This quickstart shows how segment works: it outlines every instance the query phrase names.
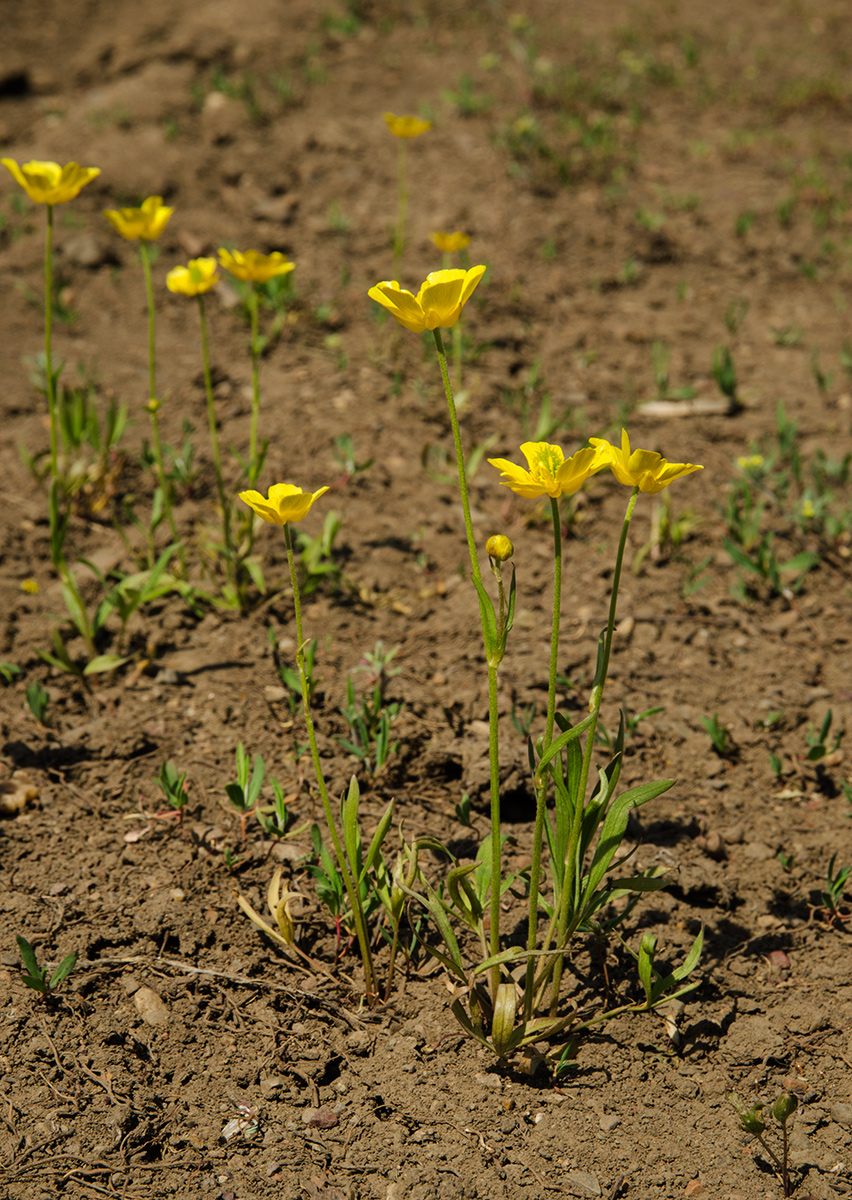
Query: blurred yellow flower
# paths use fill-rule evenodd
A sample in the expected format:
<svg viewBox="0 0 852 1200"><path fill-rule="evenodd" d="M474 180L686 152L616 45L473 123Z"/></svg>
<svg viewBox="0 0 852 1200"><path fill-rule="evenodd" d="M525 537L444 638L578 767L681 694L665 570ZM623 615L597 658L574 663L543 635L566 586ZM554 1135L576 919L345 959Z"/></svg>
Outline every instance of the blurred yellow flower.
<svg viewBox="0 0 852 1200"><path fill-rule="evenodd" d="M174 210L163 205L161 196L150 196L144 200L141 206L124 208L117 210L104 210L104 216L119 234L127 240L155 240L161 236Z"/></svg>
<svg viewBox="0 0 852 1200"><path fill-rule="evenodd" d="M471 240L470 236L462 232L455 232L449 233L437 231L430 234L430 239L437 249L443 253L452 254L464 249L469 245Z"/></svg>
<svg viewBox="0 0 852 1200"><path fill-rule="evenodd" d="M270 486L267 499L254 489L239 493L239 498L266 522L282 526L289 522L298 522L306 516L315 501L329 489L325 486L313 493L306 493L299 487L291 484L281 483Z"/></svg>
<svg viewBox="0 0 852 1200"><path fill-rule="evenodd" d="M763 466L764 462L764 457L759 454L753 454L751 455L738 457L736 461L739 468L743 470L756 470Z"/></svg>
<svg viewBox="0 0 852 1200"><path fill-rule="evenodd" d="M397 116L393 113L385 112L384 119L390 132L395 137L408 139L418 136L431 128L431 122L422 120L414 116Z"/></svg>
<svg viewBox="0 0 852 1200"><path fill-rule="evenodd" d="M488 459L489 463L500 471L506 477L499 482L519 495L530 498L546 495L556 498L562 495L570 495L579 490L589 477L610 463L608 454L600 449L588 448L580 450L566 460L560 447L544 442L526 442L519 447L527 460L529 471L505 459Z"/></svg>
<svg viewBox="0 0 852 1200"><path fill-rule="evenodd" d="M458 320L462 309L485 273L486 267L481 265L466 271L461 269L443 270L430 273L415 297L411 292L401 288L397 281L382 281L369 290L369 296L388 309L398 322L412 332L452 327Z"/></svg>
<svg viewBox="0 0 852 1200"><path fill-rule="evenodd" d="M676 479L703 468L703 466L689 463L670 463L658 453L641 449L631 452L627 431L623 429L620 450L603 439L590 438L590 444L607 456L602 465L609 465L617 480L627 486L638 487L641 492L656 494Z"/></svg>
<svg viewBox="0 0 852 1200"><path fill-rule="evenodd" d="M287 259L282 253L276 251L267 256L255 250L249 250L245 252L231 251L221 248L218 252L220 265L237 279L247 282L265 283L278 276L286 274L294 269L295 264Z"/></svg>
<svg viewBox="0 0 852 1200"><path fill-rule="evenodd" d="M99 168L83 168L75 162L70 162L63 167L54 162L32 161L19 166L13 159L3 158L2 163L33 202L53 205L65 203L75 198L84 186L101 173Z"/></svg>
<svg viewBox="0 0 852 1200"><path fill-rule="evenodd" d="M168 289L174 293L190 296L197 296L207 292L219 281L218 264L214 258L197 258L190 261L187 265L174 268L168 273L166 281Z"/></svg>
<svg viewBox="0 0 852 1200"><path fill-rule="evenodd" d="M21 592L31 595L36 595L39 591L39 585L36 579L30 577L22 581L20 585Z"/></svg>

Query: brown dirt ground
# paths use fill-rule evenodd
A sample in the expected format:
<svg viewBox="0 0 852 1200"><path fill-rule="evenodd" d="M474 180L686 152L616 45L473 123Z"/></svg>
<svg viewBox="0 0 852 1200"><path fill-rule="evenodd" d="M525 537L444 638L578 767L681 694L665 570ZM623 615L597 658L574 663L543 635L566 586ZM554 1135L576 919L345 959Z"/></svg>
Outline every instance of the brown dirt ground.
<svg viewBox="0 0 852 1200"><path fill-rule="evenodd" d="M381 1012L359 1010L355 957L347 954L334 981L294 969L239 913L235 885L260 906L279 847L240 834L223 796L240 739L282 782L298 822L320 817L267 645L269 624L292 646L292 607L279 531L260 533L270 594L245 618L209 611L198 619L172 596L133 620L131 646L149 665L94 680L90 693L40 660L63 604L50 567L45 495L18 454L46 447L46 413L26 363L41 350L42 213L17 202L11 179L0 184L0 372L2 376L2 658L23 672L0 693L5 789L24 771L35 797L0 826L3 872L0 972L0 1182L9 1200L176 1197L514 1200L560 1196L749 1200L782 1195L764 1154L740 1132L725 1091L762 1101L793 1085L805 1100L793 1123L797 1196L852 1195L852 956L846 929L817 911L829 857L852 863L852 824L841 754L820 774L803 764L806 728L832 709L836 729L850 722L848 547L836 537L792 604L765 591L737 602L721 510L737 456L774 432L777 401L798 426L802 455L851 453L849 375L838 358L850 333L852 12L843 0L611 2L537 0L287 2L34 0L5 9L0 85L0 144L8 156L98 164L103 174L56 217L62 297L77 317L56 327L57 355L96 372L99 403L120 399L135 417L114 468L107 508L72 518L73 553L132 569L112 521L126 495L144 512L151 485L138 460L146 436L144 294L134 248L108 231L99 210L160 192L177 211L158 247L159 360L165 442L179 446L188 419L200 474L177 510L187 544L196 545L214 506L194 305L164 291L165 268L224 243L285 251L297 261L296 296L263 365L263 433L271 442L264 482L332 483L343 584L309 599L305 629L318 639L318 719L329 780L339 793L353 766L336 742L347 675L378 639L397 648L400 753L363 800L368 829L391 795L407 831L464 842L453 808L468 790L482 835L486 700L474 596L461 577L465 544L455 489L420 464L452 450L436 366L418 340L376 320L366 289L390 274L396 155L380 114L430 110L435 128L409 147L411 206L402 282L411 287L438 265L430 230L465 228L488 275L467 311L465 445L516 455L525 403L535 414L548 392L564 445L628 424L634 442L707 467L672 490L673 511L703 518L680 548L624 580L610 698L635 713L661 703L629 748L625 782L672 774L679 782L630 826L640 864L667 866L672 886L640 905L625 936L651 930L674 961L704 924L707 950L674 1047L659 1016L622 1019L584 1043L561 1086L499 1066L457 1034L441 978L421 955ZM531 800L511 705L542 704L548 630L549 528L482 467L472 487L477 533L509 532L517 546L519 613L501 678L508 821L522 862L529 848ZM590 679L624 493L613 481L597 481L566 538L567 582L561 670L583 690ZM248 420L246 332L225 291L209 305L222 440L245 451ZM671 347L670 382L717 401L709 365L717 344L732 348L744 404L739 412L647 410L655 338ZM25 934L48 963L76 949L81 963L51 1008L21 986L15 935ZM190 775L191 807L184 838L168 823L131 820L159 805L152 777L167 757ZM331 967L329 920L310 902L300 924L304 946ZM715 757L699 718L715 713L732 730L737 757ZM341 432L373 466L347 482L331 450ZM49 729L33 721L24 688L38 679L50 690ZM787 511L768 510L785 556L803 547ZM605 986L600 960L582 951L575 986ZM637 985L613 949L607 984L629 996ZM646 540L652 505L643 496L630 555ZM145 987L161 997L163 1024L143 1019ZM244 856L234 874L223 865L224 844ZM770 771L769 751L791 766L782 781ZM297 858L288 858L297 886L311 893ZM810 366L814 349L827 379L820 390ZM252 1122L225 1139L245 1105Z"/></svg>

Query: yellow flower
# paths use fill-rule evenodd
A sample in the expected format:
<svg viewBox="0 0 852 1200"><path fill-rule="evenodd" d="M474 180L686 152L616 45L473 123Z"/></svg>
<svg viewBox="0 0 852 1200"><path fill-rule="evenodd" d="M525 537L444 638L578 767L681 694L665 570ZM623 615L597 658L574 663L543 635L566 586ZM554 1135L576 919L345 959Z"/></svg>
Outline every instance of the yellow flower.
<svg viewBox="0 0 852 1200"><path fill-rule="evenodd" d="M36 595L39 591L39 585L36 579L30 577L22 581L20 585L21 592L31 595Z"/></svg>
<svg viewBox="0 0 852 1200"><path fill-rule="evenodd" d="M168 273L166 283L170 291L189 296L196 296L207 292L219 281L218 264L214 258L197 258L190 261L187 265L174 268Z"/></svg>
<svg viewBox="0 0 852 1200"><path fill-rule="evenodd" d="M802 503L801 510L801 514L802 518L808 520L814 518L816 511L813 501L809 498L805 498Z"/></svg>
<svg viewBox="0 0 852 1200"><path fill-rule="evenodd" d="M455 253L466 248L469 244L471 239L470 236L462 232L457 232L449 233L437 231L430 234L430 239L439 251L450 254Z"/></svg>
<svg viewBox="0 0 852 1200"><path fill-rule="evenodd" d="M305 493L300 487L290 484L280 483L272 485L269 489L268 498L264 498L259 492L252 490L239 493L239 497L259 516L266 522L282 526L289 522L298 522L306 516L315 501L329 489L325 486L313 493Z"/></svg>
<svg viewBox="0 0 852 1200"><path fill-rule="evenodd" d="M453 327L458 320L462 309L487 269L481 265L467 271L458 269L436 271L429 274L415 297L411 292L401 288L397 281L382 281L368 291L369 296L388 309L398 322L412 332Z"/></svg>
<svg viewBox="0 0 852 1200"><path fill-rule="evenodd" d="M764 462L764 457L759 454L753 454L751 455L738 457L736 461L738 467L742 470L756 470L763 466Z"/></svg>
<svg viewBox="0 0 852 1200"><path fill-rule="evenodd" d="M34 202L52 205L65 203L75 198L84 186L101 173L99 168L83 168L75 162L70 162L63 167L54 162L32 161L19 166L13 159L3 158L2 163Z"/></svg>
<svg viewBox="0 0 852 1200"><path fill-rule="evenodd" d="M431 128L431 122L422 120L414 116L397 116L392 113L386 112L383 117L391 134L396 137L408 139L418 136Z"/></svg>
<svg viewBox="0 0 852 1200"><path fill-rule="evenodd" d="M526 442L520 448L528 463L529 471L505 459L488 459L489 463L500 471L506 477L500 482L519 495L530 498L546 495L554 498L575 493L590 476L609 464L608 454L600 449L582 449L566 460L560 447L544 442Z"/></svg>
<svg viewBox="0 0 852 1200"><path fill-rule="evenodd" d="M676 479L704 468L690 463L670 463L658 453L641 449L631 452L628 435L623 428L620 450L603 439L590 438L590 444L608 456L602 465L608 465L619 482L627 486L638 487L640 491L653 494L661 491Z"/></svg>
<svg viewBox="0 0 852 1200"><path fill-rule="evenodd" d="M149 241L159 238L163 232L174 210L164 205L160 196L151 196L144 200L140 207L130 207L117 210L104 210L104 216L119 234L127 240L141 239Z"/></svg>
<svg viewBox="0 0 852 1200"><path fill-rule="evenodd" d="M283 254L276 251L267 256L255 250L249 250L244 253L220 248L218 252L220 265L237 279L247 282L265 283L278 276L286 274L294 269L295 264L287 260Z"/></svg>

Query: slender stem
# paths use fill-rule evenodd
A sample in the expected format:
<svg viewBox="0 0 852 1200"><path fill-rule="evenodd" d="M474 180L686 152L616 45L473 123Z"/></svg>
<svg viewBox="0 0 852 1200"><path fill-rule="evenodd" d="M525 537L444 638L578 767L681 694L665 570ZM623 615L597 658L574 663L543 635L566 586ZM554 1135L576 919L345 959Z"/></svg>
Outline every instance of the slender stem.
<svg viewBox="0 0 852 1200"><path fill-rule="evenodd" d="M564 964L563 953L568 937L572 935L581 916L573 895L581 866L579 860L581 827L585 809L585 800L599 714L608 673L623 560L630 523L640 489L635 486L628 502L618 546L612 584L608 618L599 673L595 681L589 702L592 721L587 733L579 783L574 805L572 827L566 859L560 903L548 930L547 945L553 935L555 918L556 942L556 954L545 969L545 977L553 970L551 997L551 1010L555 1010ZM568 911L573 897L574 911L569 924Z"/></svg>
<svg viewBox="0 0 852 1200"><path fill-rule="evenodd" d="M440 329L436 328L433 333L448 405L458 466L459 482L472 574L475 581L481 583L481 575L471 521L469 496L459 424L447 364L443 341Z"/></svg>
<svg viewBox="0 0 852 1200"><path fill-rule="evenodd" d="M51 476L56 479L58 462L58 439L55 383L53 375L51 346L52 336L53 286L52 272L53 206L48 203L45 251L45 361L47 396L49 413L50 433Z"/></svg>
<svg viewBox="0 0 852 1200"><path fill-rule="evenodd" d="M158 416L159 404L156 387L155 306L149 247L146 239L140 239L139 249L145 283L148 315L148 402L147 407L150 418L156 478L162 493L164 509L174 541L179 544L179 554L184 573L186 575L186 566L183 547L178 534L172 508L170 491L166 481L162 453Z"/></svg>
<svg viewBox="0 0 852 1200"><path fill-rule="evenodd" d="M490 906L491 923L490 936L491 955L499 954L500 913L499 904L502 878L501 855L498 719L497 700L497 664L488 663L489 704L489 744L492 854L492 872ZM481 588L482 580L472 526L468 488L458 419L440 329L436 328L433 332L450 415L459 476L459 484L473 580ZM491 969L492 998L496 999L500 976L499 965ZM488 642L483 618L483 637L487 652Z"/></svg>
<svg viewBox="0 0 852 1200"><path fill-rule="evenodd" d="M203 366L210 435L219 497L222 513L225 554L229 577L233 576L234 570L230 524L230 505L226 496L222 474L220 450L212 386L206 317L203 295L198 294L202 346Z"/></svg>
<svg viewBox="0 0 852 1200"><path fill-rule="evenodd" d="M561 606L562 556L561 525L557 498L551 496L551 509L554 543L554 580L551 646L546 727L541 750L545 750L551 745L555 716L555 703ZM545 774L536 790L536 810L531 867L529 909L528 950L534 953L537 944L539 891L541 879L541 862L546 812L547 778ZM525 1021L532 1017L534 996L535 960L532 954L527 963L524 998L524 1011Z"/></svg>
<svg viewBox="0 0 852 1200"><path fill-rule="evenodd" d="M256 283L251 283L251 290L249 296L249 308L251 323L252 388L252 403L249 456L249 481L252 485L256 482L259 472L257 462L257 445L259 410L259 369L260 351L258 325L258 309L259 301Z"/></svg>
<svg viewBox="0 0 852 1200"><path fill-rule="evenodd" d="M502 878L501 855L501 830L498 745L497 667L488 665L489 712L490 815L491 819L491 883L490 906L490 956L494 957L500 953L500 902ZM492 1000L496 1000L497 992L500 981L500 965L494 965L490 972Z"/></svg>
<svg viewBox="0 0 852 1200"><path fill-rule="evenodd" d="M398 185L398 195L397 218L393 249L394 265L394 274L397 274L405 243L405 228L408 196L407 189L407 173L406 169L407 141L401 137L398 141L398 159L397 163Z"/></svg>
<svg viewBox="0 0 852 1200"><path fill-rule="evenodd" d="M371 1002L376 998L375 974L361 902L349 869L334 817L321 765L310 705L310 696L303 651L304 641L302 626L300 595L289 523L285 523L284 532L293 594L297 637L296 642L296 659L300 682L306 723L314 768L328 829L332 840L340 872L343 877L349 903L352 911L365 974L365 990Z"/></svg>

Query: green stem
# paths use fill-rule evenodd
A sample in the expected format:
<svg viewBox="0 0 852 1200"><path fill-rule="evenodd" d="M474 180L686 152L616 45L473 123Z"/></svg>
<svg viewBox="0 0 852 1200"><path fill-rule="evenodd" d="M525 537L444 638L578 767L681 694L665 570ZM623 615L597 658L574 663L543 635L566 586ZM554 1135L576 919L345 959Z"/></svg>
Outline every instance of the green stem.
<svg viewBox="0 0 852 1200"><path fill-rule="evenodd" d="M198 294L202 346L203 368L210 434L219 499L222 511L223 533L228 576L235 585L234 572L234 560L230 524L230 505L226 496L222 474L220 450L212 386L206 317L203 295Z"/></svg>
<svg viewBox="0 0 852 1200"><path fill-rule="evenodd" d="M532 1017L534 996L535 960L532 954L536 949L538 925L538 908L541 877L541 863L546 813L547 777L546 772L536 790L536 810L530 880L528 949L531 953L527 966L524 997L524 1016L527 1021ZM561 524L559 515L558 498L551 497L551 510L554 544L554 580L552 625L547 714L545 734L541 751L545 750L551 745L555 716L556 680L557 674L561 608L562 552Z"/></svg>
<svg viewBox="0 0 852 1200"><path fill-rule="evenodd" d="M466 534L471 564L471 569L474 580L481 583L481 575L473 532L470 511L469 494L459 425L441 332L437 327L433 333L448 405L458 466L459 482Z"/></svg>
<svg viewBox="0 0 852 1200"><path fill-rule="evenodd" d="M501 855L498 721L497 702L497 664L488 663L489 701L489 747L491 814L492 870L490 910L491 916L490 942L492 955L499 952L500 918L499 900L502 878ZM460 491L473 580L482 588L482 580L473 532L464 457L458 420L441 332L437 327L433 333L449 410L458 469ZM492 998L495 999L500 979L499 965L491 969ZM483 639L488 657L488 639L484 619L481 614Z"/></svg>
<svg viewBox="0 0 852 1200"><path fill-rule="evenodd" d="M259 413L259 369L260 351L258 323L258 309L259 301L256 283L252 283L249 298L249 308L251 323L252 388L252 403L249 456L249 481L251 485L255 484L259 473L257 463L257 448Z"/></svg>
<svg viewBox="0 0 852 1200"><path fill-rule="evenodd" d="M405 242L405 229L408 197L407 188L407 162L406 158L407 150L407 140L401 137L398 141L398 159L397 163L398 185L398 196L397 217L393 248L394 254L394 275L398 274L398 269L400 264Z"/></svg>
<svg viewBox="0 0 852 1200"><path fill-rule="evenodd" d="M488 665L489 715L490 814L491 818L491 884L490 907L490 954L493 958L500 953L500 901L502 878L501 853L501 830L498 747L497 666ZM500 966L495 964L490 971L492 1000L496 1000L500 977Z"/></svg>
<svg viewBox="0 0 852 1200"><path fill-rule="evenodd" d="M453 328L453 337L452 335L453 349L454 373L456 389L461 393L462 387L462 335L461 320L459 319Z"/></svg>
<svg viewBox="0 0 852 1200"><path fill-rule="evenodd" d="M639 488L634 486L626 511L618 546L612 584L608 618L599 672L595 680L589 703L592 721L587 732L580 778L574 805L572 827L566 860L559 906L551 921L546 942L548 946L553 935L555 920L556 942L556 953L546 968L544 979L552 969L551 1010L555 1010L564 966L563 954L568 938L573 935L581 915L577 908L577 897L573 895L581 866L579 860L580 836L585 807L585 799L595 741L595 734L608 673L623 560L630 523L639 493ZM574 901L574 912L569 924L568 910L572 896Z"/></svg>
<svg viewBox="0 0 852 1200"><path fill-rule="evenodd" d="M296 659L300 682L306 723L315 773L327 824L353 916L364 969L366 993L372 1004L377 996L373 963L363 911L358 893L348 866L334 817L321 765L310 705L310 696L303 651L304 643L302 624L300 596L289 523L285 523L284 532L293 594L297 637L296 644Z"/></svg>
<svg viewBox="0 0 852 1200"><path fill-rule="evenodd" d="M184 549L178 534L172 508L170 492L165 476L158 417L159 402L156 389L155 310L155 306L149 247L146 239L140 239L139 248L145 282L148 316L148 402L147 407L150 418L155 466L155 473L163 498L163 504L173 539L179 546L179 553L184 575L186 571Z"/></svg>
<svg viewBox="0 0 852 1200"><path fill-rule="evenodd" d="M52 340L52 298L53 288L52 265L53 221L53 205L48 204L45 252L45 360L47 395L49 412L51 467L51 476L56 479L58 463L58 442L55 382L53 377L51 344Z"/></svg>

